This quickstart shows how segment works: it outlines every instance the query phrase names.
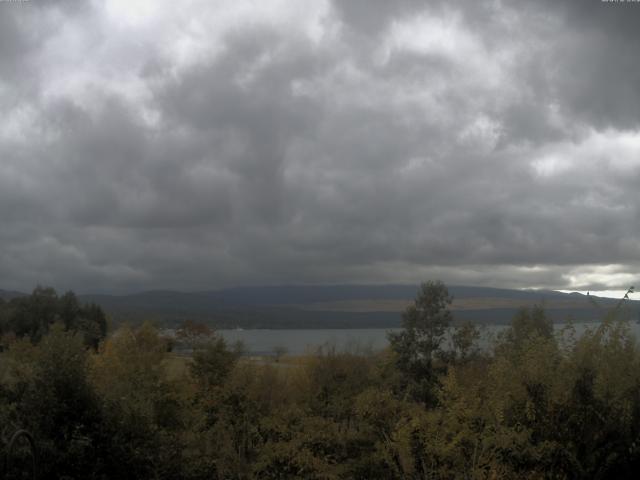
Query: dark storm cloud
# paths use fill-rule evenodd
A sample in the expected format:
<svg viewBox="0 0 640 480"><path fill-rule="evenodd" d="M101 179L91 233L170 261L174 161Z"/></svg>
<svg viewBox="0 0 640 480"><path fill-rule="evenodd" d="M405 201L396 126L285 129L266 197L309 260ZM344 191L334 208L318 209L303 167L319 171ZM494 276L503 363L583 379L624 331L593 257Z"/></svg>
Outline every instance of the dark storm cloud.
<svg viewBox="0 0 640 480"><path fill-rule="evenodd" d="M151 2L33 2L0 4L0 107L4 116L0 132L0 213L2 217L0 269L6 288L28 288L38 282L79 289L205 288L239 284L318 282L411 282L439 276L449 282L521 287L623 287L633 279L640 262L638 181L640 152L638 70L633 54L638 40L633 21L640 7L596 2L397 2L347 1L301 7L295 1L261 5L191 1L179 12Z"/></svg>
<svg viewBox="0 0 640 480"><path fill-rule="evenodd" d="M558 94L578 119L600 127L637 128L639 123L638 113L640 106L640 66L637 61L637 52L640 47L640 9L631 2L613 3L597 1L583 2L574 0L563 2L547 2L547 7L562 17L566 28L561 39L556 45L554 59L558 72L556 79Z"/></svg>

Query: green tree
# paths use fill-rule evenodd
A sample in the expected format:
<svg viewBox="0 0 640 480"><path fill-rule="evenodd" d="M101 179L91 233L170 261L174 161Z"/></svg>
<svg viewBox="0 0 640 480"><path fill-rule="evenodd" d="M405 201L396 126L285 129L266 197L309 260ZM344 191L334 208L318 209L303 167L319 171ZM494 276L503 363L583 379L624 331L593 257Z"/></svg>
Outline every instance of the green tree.
<svg viewBox="0 0 640 480"><path fill-rule="evenodd" d="M193 353L193 360L191 366L191 372L202 390L207 390L212 387L220 386L226 379L234 367L241 354L240 348L233 349L229 349L225 341L222 337L217 337L205 344L201 344Z"/></svg>
<svg viewBox="0 0 640 480"><path fill-rule="evenodd" d="M104 344L92 360L90 375L91 382L100 397L106 425L105 433L109 439L109 452L105 468L108 478L177 478L182 467L180 459L182 446L180 433L184 427L184 415L189 412L182 404L184 386L168 378L166 365L167 355L165 342L148 322L134 330L125 326L117 330Z"/></svg>
<svg viewBox="0 0 640 480"><path fill-rule="evenodd" d="M440 281L429 281L422 284L414 303L407 308L403 314L402 321L403 331L389 334L390 347L396 353L396 363L398 368L404 376L406 381L406 386L414 398L427 404L432 404L435 400L434 388L437 383L438 368L433 363L441 352L440 347L447 329L450 325L452 317L449 307L453 300L448 291L447 287Z"/></svg>
<svg viewBox="0 0 640 480"><path fill-rule="evenodd" d="M30 296L20 297L15 298L10 301L11 313L8 323L9 328L19 337L29 337L33 342L37 342L48 332L50 327L55 321L59 319L58 312L58 298L57 294L53 288L39 286L35 288Z"/></svg>
<svg viewBox="0 0 640 480"><path fill-rule="evenodd" d="M518 311L512 320L510 327L506 330L502 336L501 341L497 346L498 350L505 348L518 350L529 347L536 338L546 341L554 340L554 334L553 323L546 315L543 308L535 304L532 308L523 307Z"/></svg>
<svg viewBox="0 0 640 480"><path fill-rule="evenodd" d="M42 478L88 478L99 463L96 459L102 452L100 434L103 429L98 399L88 380L88 354L80 335L72 332L65 332L63 326L57 322L38 345L34 346L26 339L13 343L4 355L8 368L2 382L3 395L10 404L2 406L13 413L10 420L31 432L36 439L39 452L39 468Z"/></svg>
<svg viewBox="0 0 640 480"><path fill-rule="evenodd" d="M20 338L26 337L36 344L46 334L54 323L61 322L65 331L79 332L84 341L85 345L97 348L100 341L106 337L107 329L107 320L104 312L98 305L92 304L84 305L79 302L75 294L70 291L59 297L53 288L37 286L33 291L31 295L14 298L4 305L0 305L0 334L10 333Z"/></svg>
<svg viewBox="0 0 640 480"><path fill-rule="evenodd" d="M480 332L474 324L470 322L466 322L456 327L452 334L451 338L454 354L457 356L458 360L463 362L469 360L469 358L478 353L478 350L476 344L480 337Z"/></svg>

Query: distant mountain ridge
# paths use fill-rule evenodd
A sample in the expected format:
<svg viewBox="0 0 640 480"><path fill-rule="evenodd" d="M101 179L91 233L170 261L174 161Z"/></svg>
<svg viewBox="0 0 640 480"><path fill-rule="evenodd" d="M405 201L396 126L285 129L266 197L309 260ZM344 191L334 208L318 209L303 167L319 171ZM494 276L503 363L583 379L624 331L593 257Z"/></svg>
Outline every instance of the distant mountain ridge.
<svg viewBox="0 0 640 480"><path fill-rule="evenodd" d="M307 286L267 286L237 287L208 291L185 292L166 290L154 290L122 295L81 295L81 297L98 301L117 298L135 303L153 301L163 303L172 299L189 299L197 303L221 306L247 306L292 305L349 300L372 300L413 299L419 288L415 285L406 285L390 284L388 285L329 285ZM510 298L532 300L556 299L565 298L572 295L550 290L515 290L483 287L451 286L448 291L456 298Z"/></svg>
<svg viewBox="0 0 640 480"><path fill-rule="evenodd" d="M165 290L147 291L123 295L89 294L79 295L80 301L99 304L116 323L125 322L136 323L148 319L167 326L173 326L188 318L208 323L217 328L386 328L400 326L401 313L417 294L418 285L384 285L257 286L228 288L219 290L188 292ZM602 313L587 296L575 293L571 294L548 290L519 290L465 286L450 286L449 290L455 299L452 308L455 320L469 320L480 323L508 323L520 307L541 304L553 321L563 321L571 317L577 321L586 321L598 319ZM604 309L616 305L617 299L594 298ZM0 298L10 298L24 294L0 290ZM628 304L637 312L640 302L633 301Z"/></svg>
<svg viewBox="0 0 640 480"><path fill-rule="evenodd" d="M28 295L26 294L21 292L5 290L0 289L0 298L5 300L9 300L13 298L24 296Z"/></svg>
<svg viewBox="0 0 640 480"><path fill-rule="evenodd" d="M136 320L145 317L170 325L189 318L207 322L219 328L335 328L398 327L401 321L401 313L417 294L418 285L382 285L257 286L195 292L151 291L127 295L82 295L83 300L98 303L117 320ZM455 319L486 323L508 323L520 307L542 304L553 321L563 321L570 317L584 321L597 319L601 312L583 295L544 290L516 290L484 287L450 286L449 290L455 299L452 308ZM615 305L616 300L603 298L597 300L605 309Z"/></svg>

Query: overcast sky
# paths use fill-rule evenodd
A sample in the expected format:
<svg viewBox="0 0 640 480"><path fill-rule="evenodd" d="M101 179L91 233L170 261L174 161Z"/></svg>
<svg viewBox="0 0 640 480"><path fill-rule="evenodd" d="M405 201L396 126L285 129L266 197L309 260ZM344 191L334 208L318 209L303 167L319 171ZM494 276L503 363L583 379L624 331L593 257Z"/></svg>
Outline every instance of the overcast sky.
<svg viewBox="0 0 640 480"><path fill-rule="evenodd" d="M604 3L599 0L481 1L346 0L342 1L146 0L0 1L0 288L29 290L38 283L81 292L142 290L156 288L205 289L236 285L330 283L411 283L438 277L451 284L568 289L624 289L637 282L640 265L640 3Z"/></svg>

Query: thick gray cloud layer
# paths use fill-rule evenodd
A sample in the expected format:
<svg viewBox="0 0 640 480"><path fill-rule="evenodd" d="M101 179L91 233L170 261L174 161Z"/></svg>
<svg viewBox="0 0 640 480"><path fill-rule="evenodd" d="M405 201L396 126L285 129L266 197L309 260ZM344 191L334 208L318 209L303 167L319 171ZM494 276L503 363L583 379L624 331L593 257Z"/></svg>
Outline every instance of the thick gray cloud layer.
<svg viewBox="0 0 640 480"><path fill-rule="evenodd" d="M38 282L83 291L164 288L195 289L244 284L338 282L409 282L438 277L451 283L520 287L573 288L625 288L637 280L640 263L640 67L636 57L640 44L640 3L487 1L438 2L351 0L329 2L189 0L178 4L147 0L33 1L0 3L0 276L4 288L29 288Z"/></svg>

